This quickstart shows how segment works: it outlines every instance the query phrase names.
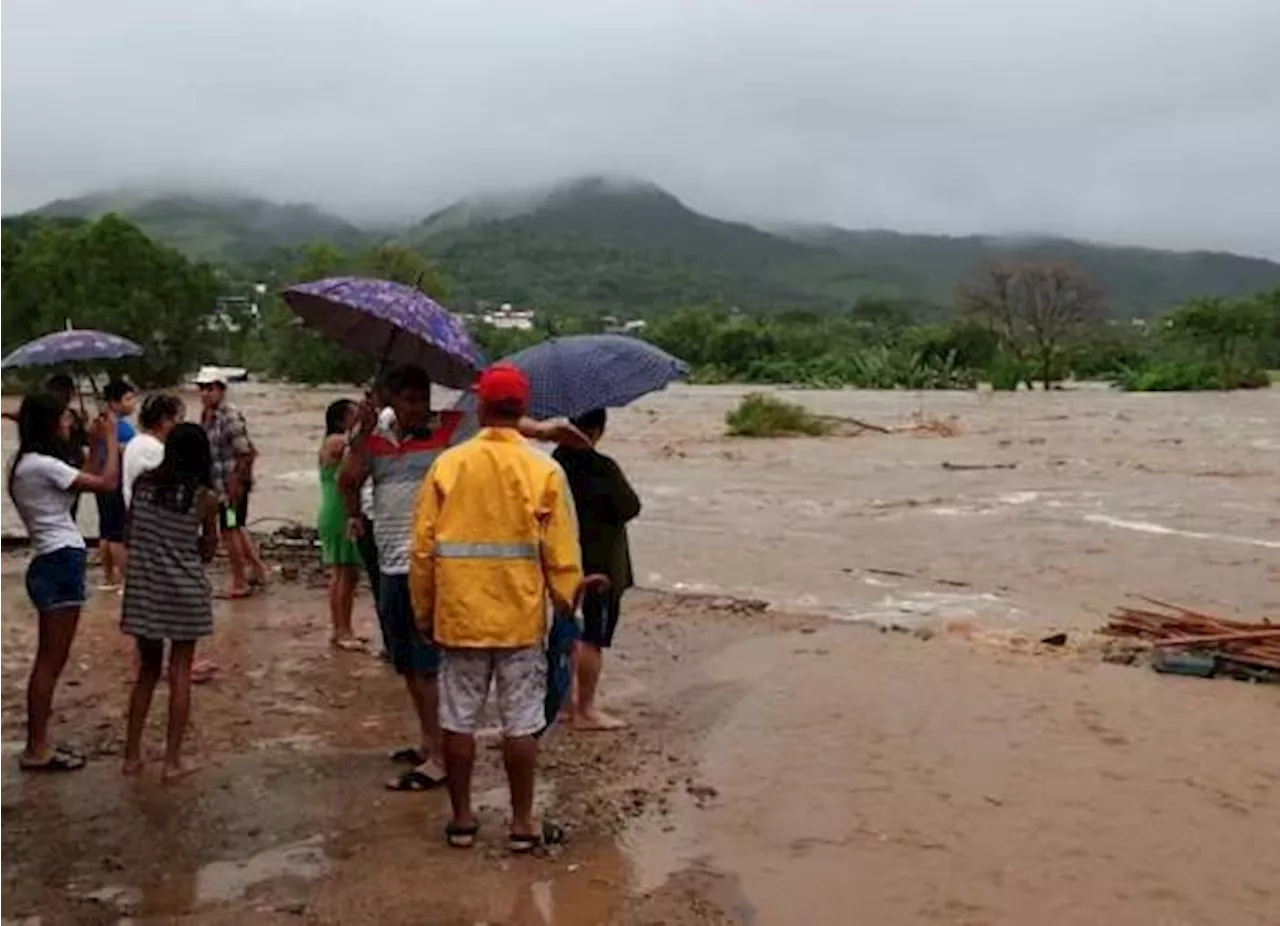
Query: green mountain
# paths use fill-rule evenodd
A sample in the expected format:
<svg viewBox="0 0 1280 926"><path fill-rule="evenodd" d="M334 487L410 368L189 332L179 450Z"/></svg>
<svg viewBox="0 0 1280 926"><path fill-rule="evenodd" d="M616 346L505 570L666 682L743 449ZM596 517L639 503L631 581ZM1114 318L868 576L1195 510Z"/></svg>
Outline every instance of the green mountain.
<svg viewBox="0 0 1280 926"><path fill-rule="evenodd" d="M663 189L643 182L596 177L569 182L540 194L465 200L435 214L405 233L406 240L428 252L453 277L461 299L644 314L711 300L753 311L789 309L840 310L866 295L890 296L933 306L951 306L957 284L992 258L1014 256L1072 261L1107 289L1115 315L1154 315L1197 295L1239 295L1280 286L1280 263L1222 253L1187 253L1108 246L1054 238L947 237L807 226L773 232L696 213Z"/></svg>
<svg viewBox="0 0 1280 926"><path fill-rule="evenodd" d="M408 228L395 231L365 229L308 205L282 205L247 197L115 193L56 201L36 211L43 216L92 217L116 210L153 236L196 257L224 264L250 265L253 274L287 265L299 246L320 240L351 250L394 236L431 256L452 279L455 306L508 302L555 310L650 314L679 306L713 301L751 311L794 309L838 311L871 294L907 299L946 312L958 283L989 259L1011 255L1070 261L1092 275L1108 292L1115 315L1152 316L1197 295L1239 295L1280 286L1280 263L1222 253L1183 253L1046 238L947 237L814 226L771 231L698 213L661 188L641 181L589 176L546 189L464 199Z"/></svg>
<svg viewBox="0 0 1280 926"><path fill-rule="evenodd" d="M357 247L366 236L356 225L307 204L281 204L246 196L114 192L54 201L35 211L38 215L60 218L95 218L114 211L140 227L145 233L186 253L190 257L222 264L256 262L275 249L292 249L312 241L328 241L343 247Z"/></svg>
<svg viewBox="0 0 1280 926"><path fill-rule="evenodd" d="M454 279L459 296L465 301L493 301L626 312L647 312L715 300L754 311L791 307L822 309L851 304L860 295L878 289L876 281L863 277L835 250L783 238L746 225L713 218L694 212L669 193L651 184L607 178L588 178L559 186L540 195L463 201L433 215L407 231L403 238L428 252Z"/></svg>
<svg viewBox="0 0 1280 926"><path fill-rule="evenodd" d="M1280 264L1266 260L1210 251L1183 252L1103 245L1043 236L1004 237L908 235L890 231L855 231L827 226L791 229L783 233L794 240L839 251L873 278L926 301L951 303L957 283L989 259L1013 256L1031 259L1067 261L1093 277L1106 291L1115 315L1145 317L1158 314L1197 295L1237 296L1274 288L1280 284Z"/></svg>

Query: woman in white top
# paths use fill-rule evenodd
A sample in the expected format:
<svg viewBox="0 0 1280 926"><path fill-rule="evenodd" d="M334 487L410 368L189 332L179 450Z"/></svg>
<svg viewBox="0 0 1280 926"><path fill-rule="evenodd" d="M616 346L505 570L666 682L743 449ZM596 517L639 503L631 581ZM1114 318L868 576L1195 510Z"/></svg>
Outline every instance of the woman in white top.
<svg viewBox="0 0 1280 926"><path fill-rule="evenodd" d="M133 485L139 476L158 467L164 458L166 438L185 417L185 406L179 398L171 394L159 393L150 396L144 401L138 419L140 431L126 446L123 455L122 488L126 510L131 505Z"/></svg>
<svg viewBox="0 0 1280 926"><path fill-rule="evenodd" d="M101 471L91 462L83 471L65 462L74 419L65 403L50 394L35 394L24 398L18 414L20 445L9 472L8 492L25 526L35 555L26 572L26 589L39 614L38 647L28 684L28 735L19 767L28 771L71 771L84 767L85 757L54 746L48 733L53 695L73 641L84 599L86 544L70 512L78 492L111 493L118 489L120 458L116 422L109 411L96 421L90 433L94 450L89 461L102 461Z"/></svg>

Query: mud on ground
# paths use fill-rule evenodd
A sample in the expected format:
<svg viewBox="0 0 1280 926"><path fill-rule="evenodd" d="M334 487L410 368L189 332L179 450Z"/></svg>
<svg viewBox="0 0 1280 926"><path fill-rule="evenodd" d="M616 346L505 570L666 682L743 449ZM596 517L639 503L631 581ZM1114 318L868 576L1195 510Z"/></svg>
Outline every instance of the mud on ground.
<svg viewBox="0 0 1280 926"><path fill-rule="evenodd" d="M690 665L709 646L797 623L734 606L637 593L628 612L628 647L614 662L613 700L624 704L632 728L616 734L553 732L543 755L540 807L572 834L570 845L543 859L511 859L504 848L506 797L497 750L483 750L476 787L483 823L480 845L469 854L446 849L442 837L448 802L444 794L396 794L382 786L398 769L386 760L389 749L409 742L414 725L403 689L387 665L373 655L330 650L321 591L279 581L258 599L217 603L217 634L202 651L221 667L215 681L196 687L189 750L205 766L194 778L167 787L157 779L166 697L159 691L146 738L153 763L143 780L124 779L119 767L130 670L128 643L117 633L114 594L98 593L88 607L57 701L57 736L88 751L92 763L80 774L43 777L18 773L14 757L21 744L9 740L4 775L4 915L7 923L38 916L41 923L228 922L399 923L573 923L718 922L719 877L690 867L656 891L632 892L634 874L618 839L640 817L661 826L677 807L705 800L709 788L698 779L696 740L729 705L724 686L708 685ZM16 736L23 728L25 665L32 647L32 625L21 620L21 562L5 557L4 724ZM358 606L364 630L373 631L367 599Z"/></svg>

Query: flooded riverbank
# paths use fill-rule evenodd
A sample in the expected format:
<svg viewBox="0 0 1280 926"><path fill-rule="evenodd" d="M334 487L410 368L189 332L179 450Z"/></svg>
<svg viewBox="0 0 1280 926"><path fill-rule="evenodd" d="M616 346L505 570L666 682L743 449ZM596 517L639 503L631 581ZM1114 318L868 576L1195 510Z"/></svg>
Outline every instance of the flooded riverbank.
<svg viewBox="0 0 1280 926"><path fill-rule="evenodd" d="M634 478L646 504L632 537L642 590L630 595L604 681L606 705L633 722L623 735L555 733L547 744L541 798L544 814L571 827L572 844L551 858L513 860L502 849L506 805L496 751L481 758L482 842L472 854L444 848L445 796L386 793L387 751L408 738L413 722L400 684L375 657L328 648L323 589L279 578L261 598L216 604L216 632L206 650L223 668L195 693L191 748L205 769L172 788L118 774L130 661L112 594L92 597L56 704L59 737L90 752L90 768L64 777L23 776L16 769L34 624L22 587L23 554L3 557L4 911L5 923L530 924L549 926L838 923L1071 924L1120 923L1269 924L1280 899L1273 872L1280 870L1280 703L1275 686L1161 677L1145 669L1109 665L1076 649L989 646L985 634L1091 627L1131 592L1254 618L1280 612L1280 396L1126 396L1092 389L1051 395L796 393L816 411L894 425L919 414L957 420L959 437L884 435L816 440L738 441L720 437L722 416L743 390L687 388L660 395L614 416L607 445ZM235 386L263 455L253 514L262 528L312 517L321 411L336 392ZM881 633L861 621L930 626L932 634ZM159 696L147 742L158 747L165 699ZM360 596L357 623L372 630L370 599ZM733 595L773 602L766 611Z"/></svg>
<svg viewBox="0 0 1280 926"><path fill-rule="evenodd" d="M921 415L955 421L958 437L868 434L854 438L748 440L723 437L723 416L746 390L740 387L677 387L613 414L605 448L621 461L643 496L645 510L632 531L639 582L650 588L763 598L781 607L843 618L916 622L971 618L1008 627L1092 627L1127 594L1143 594L1251 618L1280 610L1280 497L1280 391L1167 395L1121 393L1088 384L1072 391L1030 394L803 391L789 395L818 412L892 425ZM262 455L251 517L267 530L283 519L312 523L317 499L314 451L322 435L323 409L339 392L260 384L233 386L232 399L245 411ZM7 499L3 504L6 531L17 523Z"/></svg>

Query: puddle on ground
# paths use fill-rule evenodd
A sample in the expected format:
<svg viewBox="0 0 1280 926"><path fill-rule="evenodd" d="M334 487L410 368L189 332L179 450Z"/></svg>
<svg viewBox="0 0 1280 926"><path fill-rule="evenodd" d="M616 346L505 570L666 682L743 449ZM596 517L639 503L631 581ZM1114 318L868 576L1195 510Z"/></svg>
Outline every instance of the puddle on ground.
<svg viewBox="0 0 1280 926"><path fill-rule="evenodd" d="M696 864L700 854L697 839L695 814L699 813L689 798L673 795L670 813L658 817L646 816L635 820L619 837L619 844L631 867L631 890L638 894L646 894L659 888L675 874Z"/></svg>
<svg viewBox="0 0 1280 926"><path fill-rule="evenodd" d="M327 738L319 734L299 733L286 736L258 739L251 742L251 748L259 750L267 750L279 748L284 748L301 752L315 752L325 748Z"/></svg>
<svg viewBox="0 0 1280 926"><path fill-rule="evenodd" d="M273 879L289 877L308 881L315 880L328 870L328 861L323 850L324 837L317 835L303 840L264 851L244 859L213 862L202 867L196 874L195 901L197 905L214 902L228 902L242 898L253 886Z"/></svg>
<svg viewBox="0 0 1280 926"><path fill-rule="evenodd" d="M174 875L134 893L117 895L124 899L135 899L136 911L145 916L171 916L193 912L207 905L239 902L274 882L291 883L295 886L312 882L329 872L330 862L324 851L324 836L316 835L305 839L271 848L241 859L220 860L203 865L194 872Z"/></svg>

